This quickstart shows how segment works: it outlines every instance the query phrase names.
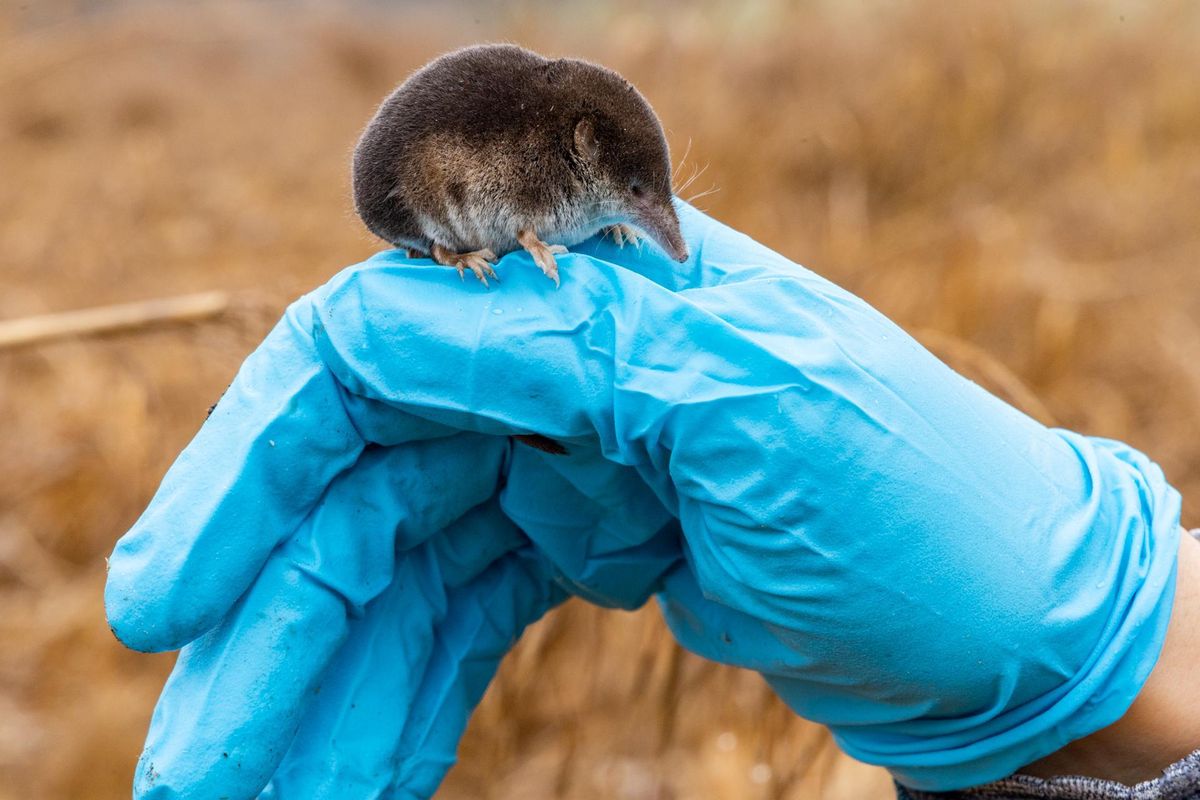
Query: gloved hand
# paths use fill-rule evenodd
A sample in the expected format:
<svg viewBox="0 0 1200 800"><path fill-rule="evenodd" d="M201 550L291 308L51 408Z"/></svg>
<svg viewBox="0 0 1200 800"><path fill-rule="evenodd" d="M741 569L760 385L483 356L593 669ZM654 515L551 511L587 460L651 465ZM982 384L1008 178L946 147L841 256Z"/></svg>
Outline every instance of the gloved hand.
<svg viewBox="0 0 1200 800"><path fill-rule="evenodd" d="M951 789L995 779L1117 719L1133 699L1161 648L1173 593L1180 499L1146 457L1120 444L1046 429L954 374L863 302L695 211L680 209L691 260L678 266L647 248L635 256L594 240L562 259L563 289L551 293L523 253L502 260L503 288L487 294L447 279L446 273L387 252L351 269L297 304L245 366L215 413L167 476L152 506L114 552L106 600L115 633L142 650L187 646L159 704L137 780L144 794L250 797L274 774L265 797L355 796L388 787L404 796L428 796L448 765L465 720L502 655L523 627L568 592L627 607L658 589L669 624L684 645L706 656L760 670L797 713L830 726L843 748L919 789ZM568 445L569 458L509 448L499 434L546 434Z"/></svg>
<svg viewBox="0 0 1200 800"><path fill-rule="evenodd" d="M456 432L349 394L333 380L313 349L314 304L311 297L296 303L244 366L202 430L169 471L150 506L112 554L105 600L112 630L126 645L149 652L184 647L159 701L134 781L137 797L279 797L283 798L430 797L453 761L458 738L500 661L525 627L571 591L603 604L633 608L644 604L664 571L679 560L678 526L635 474L584 454L565 460L522 447L511 453L508 438ZM551 541L549 552L564 560L571 575L557 571L500 509L502 498L508 512ZM568 462L575 487L541 461Z"/></svg>

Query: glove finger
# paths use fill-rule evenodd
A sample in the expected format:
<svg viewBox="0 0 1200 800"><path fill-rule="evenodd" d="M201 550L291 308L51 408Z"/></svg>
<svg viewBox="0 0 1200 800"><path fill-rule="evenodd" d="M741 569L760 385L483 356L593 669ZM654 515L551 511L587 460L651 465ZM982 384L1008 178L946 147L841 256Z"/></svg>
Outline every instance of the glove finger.
<svg viewBox="0 0 1200 800"><path fill-rule="evenodd" d="M681 558L678 524L634 469L609 462L594 448L575 447L569 458L546 454L528 447L513 448L508 476L499 500L506 514L516 522L558 572L556 579L576 595L603 606L630 609L639 608L657 589L659 578Z"/></svg>
<svg viewBox="0 0 1200 800"><path fill-rule="evenodd" d="M556 292L547 292L537 270L509 270L504 292L474 293L440 279L445 275L383 255L331 282L317 311L313 332L318 353L350 396L361 397L448 427L491 434L539 433L560 440L600 441L606 457L617 451L612 419L615 349L624 346L639 320L628 304L652 306L654 318L670 314L678 304L673 294L625 270L586 256L567 254L559 259L578 276ZM422 351L421 359L379 359L373 353ZM672 337L677 343L685 334L679 330Z"/></svg>
<svg viewBox="0 0 1200 800"><path fill-rule="evenodd" d="M147 510L117 544L110 559L104 602L112 632L130 648L146 651L174 650L214 626L260 571L270 551L295 531L334 477L355 463L364 447L363 437L346 415L343 390L315 355L311 333L313 316L311 297L296 302L242 368L206 423L168 471ZM446 434L424 421L391 410L392 441Z"/></svg>
<svg viewBox="0 0 1200 800"><path fill-rule="evenodd" d="M567 594L549 579L544 562L534 549L525 547L493 565L473 583L450 591L446 619L438 629L433 656L406 722L397 757L399 767L392 788L395 797L425 800L432 796L454 762L458 743L474 710L503 659L527 627L566 599Z"/></svg>
<svg viewBox="0 0 1200 800"><path fill-rule="evenodd" d="M134 780L134 797L149 800L200 797L252 798L268 778L288 745L304 706L329 658L345 638L347 619L345 607L339 597L282 558L270 558L245 597L234 608L223 623L183 648L156 706Z"/></svg>
<svg viewBox="0 0 1200 800"><path fill-rule="evenodd" d="M267 782L286 750L323 671L347 634L347 614L356 614L397 578L394 571L396 545L421 541L494 493L497 475L508 448L505 442L464 435L364 453L356 467L338 477L298 533L269 558L260 575L219 626L184 649L156 707L135 783L135 794L146 797L253 797ZM406 558L404 583L427 580Z"/></svg>
<svg viewBox="0 0 1200 800"><path fill-rule="evenodd" d="M392 571L396 553L411 550L495 494L510 451L507 439L460 433L452 437L368 450L351 471L342 474L311 516L312 535L303 539L305 547L294 552L294 563L342 597L351 613L356 615L394 579Z"/></svg>
<svg viewBox="0 0 1200 800"><path fill-rule="evenodd" d="M452 761L458 737L503 654L526 626L561 596L542 573L523 568L521 557L506 556L479 576L482 558L465 562L446 553L495 552L525 540L492 502L406 558L404 579L395 581L352 627L349 638L323 679L320 694L314 697L288 753L261 797L277 800L333 798L429 796ZM441 544L454 539L449 549Z"/></svg>

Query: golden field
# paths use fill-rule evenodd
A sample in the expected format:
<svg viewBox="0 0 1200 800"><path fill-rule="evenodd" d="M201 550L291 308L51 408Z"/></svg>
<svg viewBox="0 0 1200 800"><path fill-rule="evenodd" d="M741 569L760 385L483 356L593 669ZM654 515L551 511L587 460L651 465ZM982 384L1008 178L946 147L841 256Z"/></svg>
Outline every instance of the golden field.
<svg viewBox="0 0 1200 800"><path fill-rule="evenodd" d="M103 616L104 559L245 357L289 300L380 247L353 217L348 184L349 151L378 100L409 71L446 48L506 38L550 54L587 56L620 70L643 90L664 120L682 179L704 169L685 193L709 212L860 294L929 342L964 341L1012 369L1066 427L1127 440L1156 457L1185 496L1185 521L1195 525L1200 504L1200 24L1196 4L939 2L662 4L471 5L17 2L0 2L0 319L212 289L235 292L235 309L214 321L0 351L0 800L126 797L150 710L173 657L128 653L111 637ZM531 629L488 694L440 796L448 798L547 798L644 800L889 797L887 775L839 755L822 730L791 717L756 676L701 662L673 646L653 608L629 615L572 604Z"/></svg>

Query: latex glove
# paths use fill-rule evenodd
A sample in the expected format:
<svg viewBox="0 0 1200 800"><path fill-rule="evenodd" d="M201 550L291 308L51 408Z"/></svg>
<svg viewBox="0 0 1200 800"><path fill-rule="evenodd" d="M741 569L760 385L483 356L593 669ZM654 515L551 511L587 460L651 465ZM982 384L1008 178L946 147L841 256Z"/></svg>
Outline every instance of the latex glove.
<svg viewBox="0 0 1200 800"><path fill-rule="evenodd" d="M1173 597L1180 501L1155 464L1122 444L1044 428L954 373L862 301L691 209L680 211L692 259L679 270L654 258L648 247L636 263L645 276L581 255L565 256L561 291L536 291L536 273L514 262L502 291L472 294L388 255L342 277L322 302L316 339L324 361L349 391L451 426L477 430L536 430L578 449L597 441L608 460L633 466L682 524L687 563L667 583L666 607L673 629L686 646L711 657L761 670L799 714L830 726L843 749L920 789L949 789L990 781L1116 720L1134 699L1160 651ZM422 359L406 364L370 357L374 353L421 351ZM382 309L396 309L400 324L377 325Z"/></svg>
<svg viewBox="0 0 1200 800"><path fill-rule="evenodd" d="M952 374L864 303L694 212L684 211L684 228L694 257L682 271L642 254L637 263L648 278L584 256L564 256L564 290L547 294L521 256L509 257L504 292L473 294L392 254L343 275L313 297L316 352L356 428L386 430L398 410L449 427L495 433L538 431L566 441L583 457L596 441L607 459L632 466L684 525L686 562L667 581L667 616L685 644L708 655L762 669L798 712L831 725L844 748L921 788L951 788L996 778L1119 716L1144 679L1160 646L1172 589L1178 499L1153 466L1126 448L1044 429ZM191 615L193 632L225 612ZM420 353L420 360L380 357L392 353Z"/></svg>
<svg viewBox="0 0 1200 800"><path fill-rule="evenodd" d="M280 797L285 798L430 797L453 761L459 736L500 660L526 625L566 596L564 586L605 604L635 607L645 602L661 574L680 559L676 524L636 475L579 455L569 460L573 474L591 498L541 462L549 457L523 446L513 454L507 437L460 434L345 393L318 359L311 335L319 294L296 303L242 369L206 424L167 474L152 504L113 552L105 597L110 623L120 640L142 651L184 648L155 711L134 784L137 797ZM554 569L499 509L500 499L535 533L577 544L552 547L571 574Z"/></svg>

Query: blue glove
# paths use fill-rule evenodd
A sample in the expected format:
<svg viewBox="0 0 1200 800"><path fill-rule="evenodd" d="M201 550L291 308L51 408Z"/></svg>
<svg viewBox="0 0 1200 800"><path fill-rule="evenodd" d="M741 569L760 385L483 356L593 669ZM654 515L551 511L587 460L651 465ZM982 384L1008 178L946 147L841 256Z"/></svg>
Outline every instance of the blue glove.
<svg viewBox="0 0 1200 800"><path fill-rule="evenodd" d="M511 445L507 437L460 433L344 392L313 348L315 296L298 301L245 364L201 431L168 472L151 505L113 552L105 600L112 630L126 645L149 652L184 647L157 706L135 778L134 796L263 798L430 797L453 761L458 739L501 659L526 626L571 592L612 607L642 606L666 571L681 560L677 524L635 473L583 452L566 459ZM548 541L547 552L564 562L558 570L509 518Z"/></svg>
<svg viewBox="0 0 1200 800"><path fill-rule="evenodd" d="M671 629L685 646L708 657L760 670L797 713L830 726L843 749L918 788L943 791L993 780L1119 718L1138 692L1161 648L1173 596L1180 499L1146 457L1118 443L1046 429L954 374L863 302L689 208L680 213L692 258L681 266L646 249L634 258L594 241L562 259L563 287L549 293L523 253L504 258L502 290L473 292L438 270L386 252L347 272L299 303L244 368L211 420L168 475L154 503L114 553L106 601L116 635L146 650L188 645L161 699L139 775L139 788L249 797L274 774L267 796L334 796L320 776L337 772L346 797L387 786L404 796L428 796L452 757L454 743L499 658L522 628L569 592L628 607L657 589ZM532 431L567 443L567 459L506 447L498 435Z"/></svg>

